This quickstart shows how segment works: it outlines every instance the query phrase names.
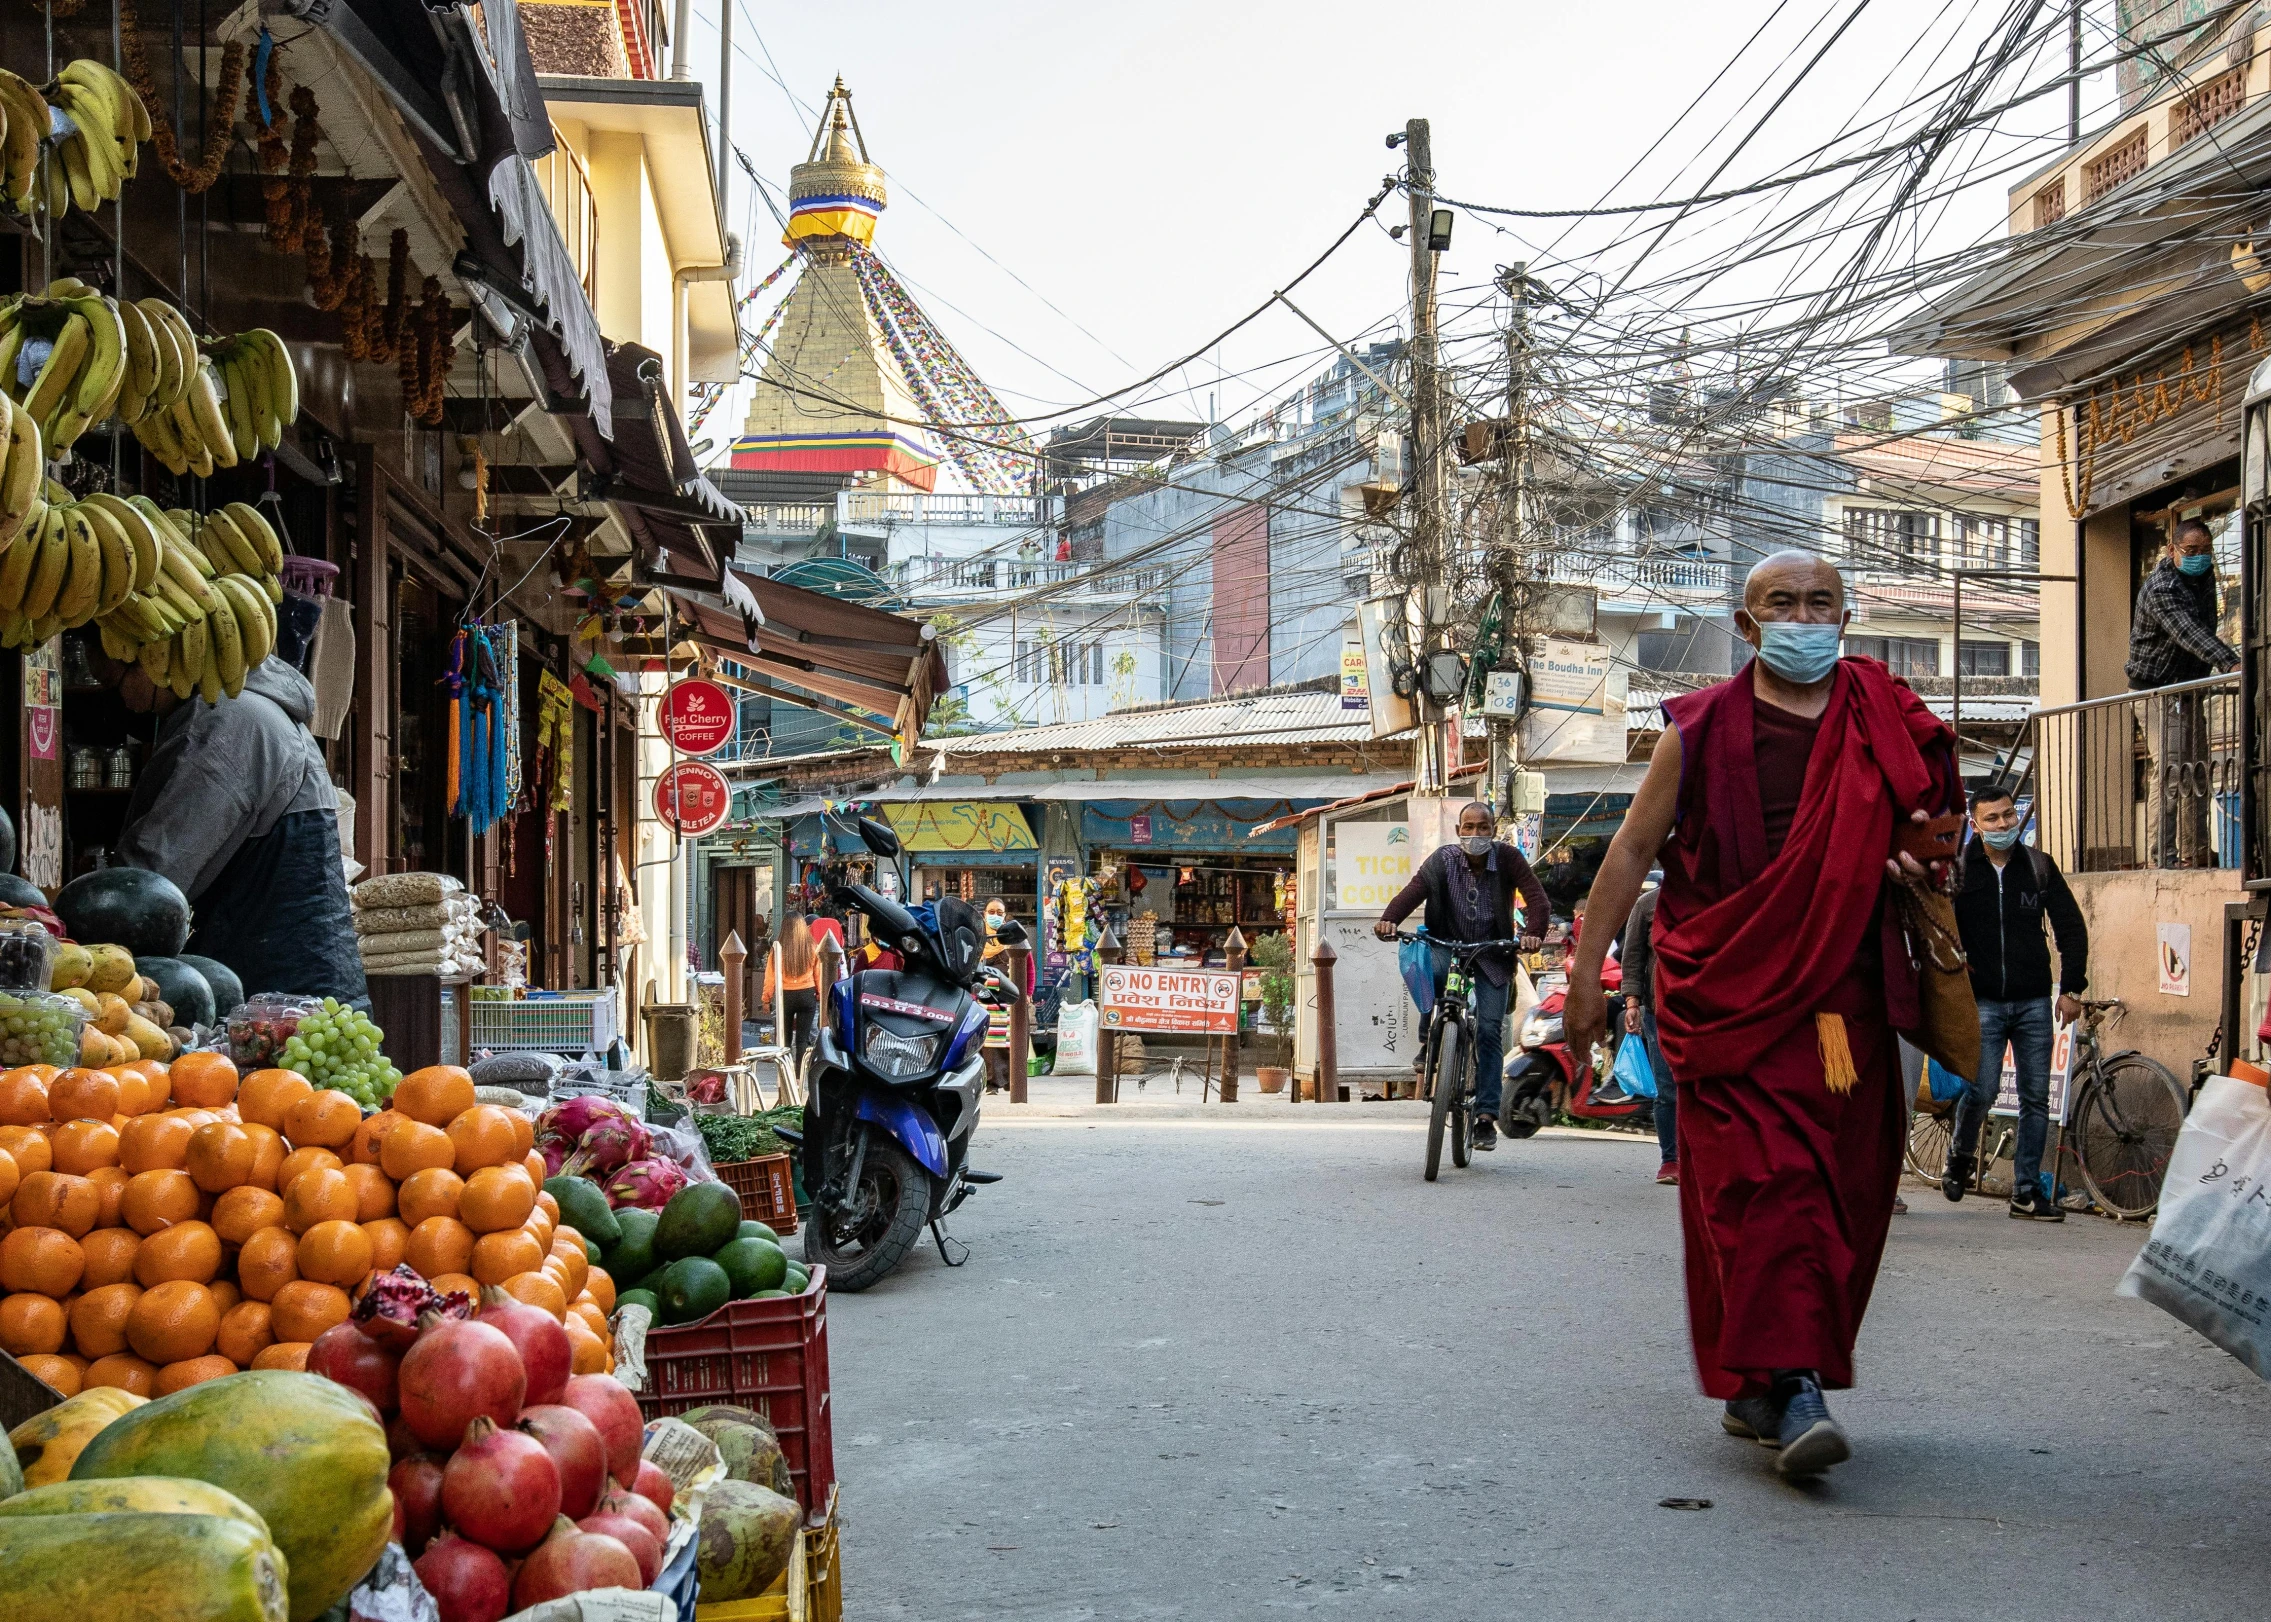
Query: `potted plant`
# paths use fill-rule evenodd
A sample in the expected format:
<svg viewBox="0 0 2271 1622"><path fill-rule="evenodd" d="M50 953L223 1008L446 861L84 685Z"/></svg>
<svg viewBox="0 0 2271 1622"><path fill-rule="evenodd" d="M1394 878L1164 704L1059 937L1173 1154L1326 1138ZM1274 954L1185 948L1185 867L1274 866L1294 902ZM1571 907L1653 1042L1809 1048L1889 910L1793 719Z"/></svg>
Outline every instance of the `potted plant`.
<svg viewBox="0 0 2271 1622"><path fill-rule="evenodd" d="M1283 932L1261 935L1255 942L1248 961L1261 971L1258 982L1262 1018L1275 1034L1280 1064L1256 1066L1257 1085L1264 1094L1280 1093L1289 1085L1292 1036L1292 1015L1295 990L1292 944Z"/></svg>

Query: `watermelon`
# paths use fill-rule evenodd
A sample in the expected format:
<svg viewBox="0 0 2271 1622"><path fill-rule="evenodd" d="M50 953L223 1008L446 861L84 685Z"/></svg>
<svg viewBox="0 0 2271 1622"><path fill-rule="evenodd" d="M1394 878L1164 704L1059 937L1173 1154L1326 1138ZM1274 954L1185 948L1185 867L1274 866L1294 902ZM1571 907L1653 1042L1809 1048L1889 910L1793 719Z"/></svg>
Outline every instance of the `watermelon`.
<svg viewBox="0 0 2271 1622"><path fill-rule="evenodd" d="M212 1025L217 1018L215 990L202 973L180 958L169 956L145 956L137 954L134 962L139 972L158 984L160 1000L171 1006L178 1025Z"/></svg>
<svg viewBox="0 0 2271 1622"><path fill-rule="evenodd" d="M213 995L217 1017L227 1017L248 1000L242 982L233 969L212 958L194 954L180 953L177 960L196 970L207 982Z"/></svg>
<svg viewBox="0 0 2271 1622"><path fill-rule="evenodd" d="M48 903L44 893L22 876L11 873L0 874L0 905L12 907L46 907Z"/></svg>
<svg viewBox="0 0 2271 1622"><path fill-rule="evenodd" d="M190 931L190 907L181 890L163 875L131 867L112 867L84 874L62 887L53 906L72 939L84 943L116 943L140 960L146 955L169 956L184 948Z"/></svg>

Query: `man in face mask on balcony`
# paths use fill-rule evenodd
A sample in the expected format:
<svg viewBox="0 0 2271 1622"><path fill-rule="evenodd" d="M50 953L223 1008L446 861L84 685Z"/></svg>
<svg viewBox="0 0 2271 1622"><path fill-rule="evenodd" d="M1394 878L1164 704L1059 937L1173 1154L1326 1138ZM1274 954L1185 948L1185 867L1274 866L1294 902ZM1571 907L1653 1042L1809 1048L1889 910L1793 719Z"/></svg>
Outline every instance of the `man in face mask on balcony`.
<svg viewBox="0 0 2271 1622"><path fill-rule="evenodd" d="M1775 1447L1785 1477L1810 1477L1848 1457L1848 1443L1827 1410L1822 1391L1853 1384L1853 1348L1890 1225L1906 1130L1894 1031L1919 1025L1918 986L1900 931L1892 887L1929 881L1913 854L1895 852L1896 831L1962 805L1951 731L1876 660L1838 657L1848 612L1839 572L1811 553L1781 552L1762 560L1748 577L1736 627L1758 655L1730 680L1665 701L1668 723L1589 897L1589 922L1571 972L1564 1031L1576 1049L1599 1037L1606 1013L1598 977L1604 954L1660 856L1664 876L1655 925L1654 987L1661 1048L1676 1085L1681 1158L1680 1200L1692 1342L1705 1394L1725 1400L1724 1430Z"/></svg>
<svg viewBox="0 0 2271 1622"><path fill-rule="evenodd" d="M2132 692L2175 688L2239 666L2240 654L2217 635L2218 596L2212 536L2209 526L2195 518L2178 522L2161 557L2137 591L2125 677ZM2209 693L2196 689L2165 693L2138 707L2150 759L2149 789L2150 845L2154 864L2164 867L2207 866L2215 859L2208 840L2206 796L2171 792L2181 769L2207 759Z"/></svg>

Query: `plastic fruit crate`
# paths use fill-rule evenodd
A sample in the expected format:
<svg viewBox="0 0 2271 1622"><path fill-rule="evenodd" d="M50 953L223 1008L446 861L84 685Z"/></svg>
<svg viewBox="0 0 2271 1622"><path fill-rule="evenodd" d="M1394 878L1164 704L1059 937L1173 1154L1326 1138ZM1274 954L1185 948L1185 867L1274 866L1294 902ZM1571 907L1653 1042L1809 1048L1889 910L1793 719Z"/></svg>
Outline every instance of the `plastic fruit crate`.
<svg viewBox="0 0 2271 1622"><path fill-rule="evenodd" d="M717 1177L733 1189L740 1199L744 1218L764 1223L783 1236L795 1233L798 1222L792 1158L787 1152L738 1162L712 1164Z"/></svg>
<svg viewBox="0 0 2271 1622"><path fill-rule="evenodd" d="M800 1296L734 1301L695 1323L649 1329L645 1345L647 1389L636 1394L644 1416L650 1420L713 1404L732 1404L762 1413L775 1428L806 1514L825 1511L835 1484L827 1345L825 1266L814 1266L808 1289Z"/></svg>
<svg viewBox="0 0 2271 1622"><path fill-rule="evenodd" d="M605 1050L617 1035L617 991L532 991L521 997L510 996L509 989L480 987L471 998L471 1047L496 1052L528 1050L557 1053L573 1057ZM505 997L483 996L478 993L494 990L508 991Z"/></svg>
<svg viewBox="0 0 2271 1622"><path fill-rule="evenodd" d="M799 1533L788 1568L764 1594L745 1600L706 1603L696 1606L695 1622L842 1622L843 1606L835 1496L831 1490L825 1518L815 1516Z"/></svg>

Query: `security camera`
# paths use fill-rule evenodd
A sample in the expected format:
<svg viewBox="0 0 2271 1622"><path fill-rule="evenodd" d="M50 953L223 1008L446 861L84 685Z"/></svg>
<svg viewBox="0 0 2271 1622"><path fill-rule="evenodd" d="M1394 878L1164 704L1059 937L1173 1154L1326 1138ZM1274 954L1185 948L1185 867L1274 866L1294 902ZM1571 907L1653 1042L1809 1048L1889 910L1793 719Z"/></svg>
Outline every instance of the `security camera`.
<svg viewBox="0 0 2271 1622"><path fill-rule="evenodd" d="M1388 134L1385 139L1385 144L1388 149L1393 150L1401 147L1405 143L1406 133L1401 131Z"/></svg>

